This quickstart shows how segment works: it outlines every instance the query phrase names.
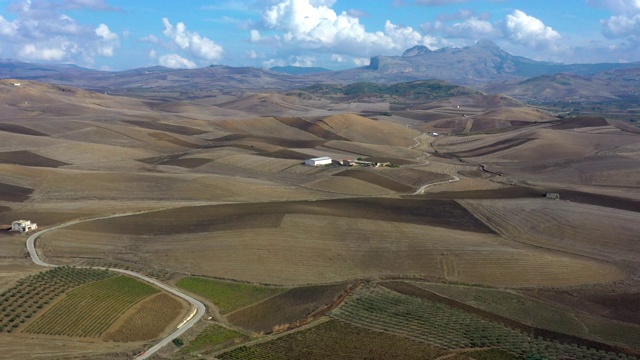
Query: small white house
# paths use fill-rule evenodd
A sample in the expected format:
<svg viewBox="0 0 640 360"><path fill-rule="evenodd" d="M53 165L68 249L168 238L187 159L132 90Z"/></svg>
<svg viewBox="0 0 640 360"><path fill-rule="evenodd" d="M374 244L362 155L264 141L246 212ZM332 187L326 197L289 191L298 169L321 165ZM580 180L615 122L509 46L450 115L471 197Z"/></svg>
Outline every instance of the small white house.
<svg viewBox="0 0 640 360"><path fill-rule="evenodd" d="M317 158L313 158L305 160L305 165L316 166L331 164L333 162L332 161L331 157L319 157Z"/></svg>
<svg viewBox="0 0 640 360"><path fill-rule="evenodd" d="M433 132L432 135L435 136L439 136L439 133L435 132Z"/></svg>
<svg viewBox="0 0 640 360"><path fill-rule="evenodd" d="M10 84L13 86L21 86L21 83L17 82L11 82Z"/></svg>
<svg viewBox="0 0 640 360"><path fill-rule="evenodd" d="M28 231L37 229L37 224L35 223L31 223L31 221L27 220L18 220L12 222L12 226L11 230L13 231L17 231L21 233L28 232Z"/></svg>

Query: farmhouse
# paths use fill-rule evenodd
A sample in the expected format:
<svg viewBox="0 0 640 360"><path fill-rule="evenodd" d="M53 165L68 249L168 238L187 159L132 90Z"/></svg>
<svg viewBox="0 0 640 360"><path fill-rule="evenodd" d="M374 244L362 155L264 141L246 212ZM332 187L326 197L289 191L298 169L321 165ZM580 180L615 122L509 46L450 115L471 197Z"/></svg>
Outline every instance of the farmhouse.
<svg viewBox="0 0 640 360"><path fill-rule="evenodd" d="M313 158L305 160L305 165L317 166L331 164L333 160L329 157L319 157L317 158Z"/></svg>
<svg viewBox="0 0 640 360"><path fill-rule="evenodd" d="M31 221L27 220L16 220L18 221L13 221L12 224L11 230L13 231L17 231L21 233L28 232L28 231L37 229L37 224L35 223L31 223Z"/></svg>
<svg viewBox="0 0 640 360"><path fill-rule="evenodd" d="M21 83L15 82L11 82L10 85L15 86L21 86Z"/></svg>

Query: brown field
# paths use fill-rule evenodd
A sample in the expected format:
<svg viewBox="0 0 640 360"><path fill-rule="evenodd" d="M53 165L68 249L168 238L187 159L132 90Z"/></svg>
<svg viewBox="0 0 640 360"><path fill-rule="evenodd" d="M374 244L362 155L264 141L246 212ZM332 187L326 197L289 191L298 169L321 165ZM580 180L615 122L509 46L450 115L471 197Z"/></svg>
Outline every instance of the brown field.
<svg viewBox="0 0 640 360"><path fill-rule="evenodd" d="M16 134L18 134L36 136L48 136L48 134L43 133L39 131L18 125L12 124L0 123L0 131L8 132Z"/></svg>
<svg viewBox="0 0 640 360"><path fill-rule="evenodd" d="M147 129L168 132L181 135L199 135L204 134L210 131L190 127L179 125L148 121L143 121L129 120L125 122L130 124Z"/></svg>
<svg viewBox="0 0 640 360"><path fill-rule="evenodd" d="M605 118L592 116L578 116L576 117L572 117L568 119L561 121L557 124L552 126L553 129L562 130L567 130L588 127L593 127L608 126L609 124Z"/></svg>
<svg viewBox="0 0 640 360"><path fill-rule="evenodd" d="M196 149L200 149L207 148L208 146L196 144L189 142L168 134L160 132L149 133L149 136L155 139L175 145L182 147Z"/></svg>
<svg viewBox="0 0 640 360"><path fill-rule="evenodd" d="M0 201L18 202L22 202L28 199L33 191L33 189L2 183L0 183Z"/></svg>
<svg viewBox="0 0 640 360"><path fill-rule="evenodd" d="M308 317L321 308L332 304L346 289L348 285L344 284L333 285L315 286L295 288L261 302L255 305L240 310L227 315L227 319L233 324L256 333L268 333L284 328Z"/></svg>
<svg viewBox="0 0 640 360"><path fill-rule="evenodd" d="M544 199L534 200L513 199L513 200L462 201L462 204L506 238L534 245L603 260L638 262L637 254L640 250L640 245L637 241L637 235L640 231L640 213L562 201L556 201ZM527 214L526 217L520 217L515 214Z"/></svg>
<svg viewBox="0 0 640 360"><path fill-rule="evenodd" d="M176 166L185 168L192 169L202 166L211 162L211 159L195 158L182 158L178 159L172 159L160 162L155 165L165 165Z"/></svg>
<svg viewBox="0 0 640 360"><path fill-rule="evenodd" d="M398 192L404 193L413 191L416 189L409 185L404 184L387 177L383 176L379 174L374 170L348 169L335 174L332 176L337 176L348 177L364 181L393 191Z"/></svg>
<svg viewBox="0 0 640 360"><path fill-rule="evenodd" d="M275 119L287 125L310 133L320 138L328 140L346 140L345 138L323 128L312 122L310 122L300 118L290 118L276 117Z"/></svg>
<svg viewBox="0 0 640 360"><path fill-rule="evenodd" d="M42 156L33 153L28 151L12 151L10 152L0 152L0 164L14 164L26 166L43 167L50 167L54 168L70 164L63 162L55 160Z"/></svg>
<svg viewBox="0 0 640 360"><path fill-rule="evenodd" d="M165 293L159 293L141 302L132 308L126 313L108 329L103 337L106 341L126 342L150 340L158 337L167 331L170 326L175 326L176 322L180 321L180 315L184 314L186 306L179 300L172 296Z"/></svg>
<svg viewBox="0 0 640 360"><path fill-rule="evenodd" d="M392 122L380 120L377 121L354 114L345 114L325 118L318 122L319 126L328 130L331 129L337 134L352 141L366 143L395 146L402 146L407 147L413 145L412 138L421 134L416 131Z"/></svg>

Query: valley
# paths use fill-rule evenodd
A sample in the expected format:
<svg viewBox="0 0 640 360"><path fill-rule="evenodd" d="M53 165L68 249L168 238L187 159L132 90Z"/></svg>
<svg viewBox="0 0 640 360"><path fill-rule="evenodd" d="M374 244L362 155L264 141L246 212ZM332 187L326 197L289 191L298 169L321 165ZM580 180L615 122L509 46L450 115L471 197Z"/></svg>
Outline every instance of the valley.
<svg viewBox="0 0 640 360"><path fill-rule="evenodd" d="M21 358L28 352L44 359L119 359L123 358L196 359L327 358L326 344L335 344L332 356L413 359L514 359L537 356L541 358L630 359L640 356L640 319L627 309L640 294L640 146L638 128L627 120L635 108L620 109L623 115L594 110L565 115L556 107L524 102L504 85L504 92L486 92L438 80L422 80L405 83L317 82L313 74L273 77L290 85L234 87L244 75L260 70L213 67L193 70L207 73L239 72L227 89L203 78L188 85L167 76L154 87L121 86L86 77L71 84L10 79L0 80L0 287L0 358ZM33 263L25 245L29 235L8 231L16 219L32 220L43 230L34 247L44 262L60 266L48 270ZM129 276L133 273L147 277L205 304L206 314L177 337L170 335L192 316L192 305L164 288ZM334 162L318 166L304 165L306 159L329 156ZM50 279L41 299L35 295L43 277ZM157 353L143 354L163 339L168 342ZM167 75L163 69L149 69L146 78ZM476 51L487 51L489 44L481 43Z"/></svg>

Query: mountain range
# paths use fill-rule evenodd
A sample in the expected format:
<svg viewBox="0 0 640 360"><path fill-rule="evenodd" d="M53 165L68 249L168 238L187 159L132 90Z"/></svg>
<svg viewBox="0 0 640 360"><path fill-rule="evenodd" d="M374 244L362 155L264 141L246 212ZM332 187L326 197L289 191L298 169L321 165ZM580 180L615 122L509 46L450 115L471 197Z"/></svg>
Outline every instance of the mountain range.
<svg viewBox="0 0 640 360"><path fill-rule="evenodd" d="M133 95L154 93L161 94L173 93L185 97L195 97L206 96L213 91L275 91L297 89L319 83L343 85L361 82L388 84L429 79L437 79L490 92L506 94L522 100L566 99L572 101L598 101L628 97L637 97L640 86L640 62L628 63L570 64L537 61L508 53L489 40L480 40L474 45L461 48L444 48L433 51L424 46L416 46L406 50L401 56L376 56L371 58L369 65L340 71L325 71L320 68L310 68L284 67L271 69L217 65L194 69L171 69L159 66L114 72L87 69L72 65L55 65L35 64L6 60L0 61L0 77L31 80L74 86L97 91Z"/></svg>

